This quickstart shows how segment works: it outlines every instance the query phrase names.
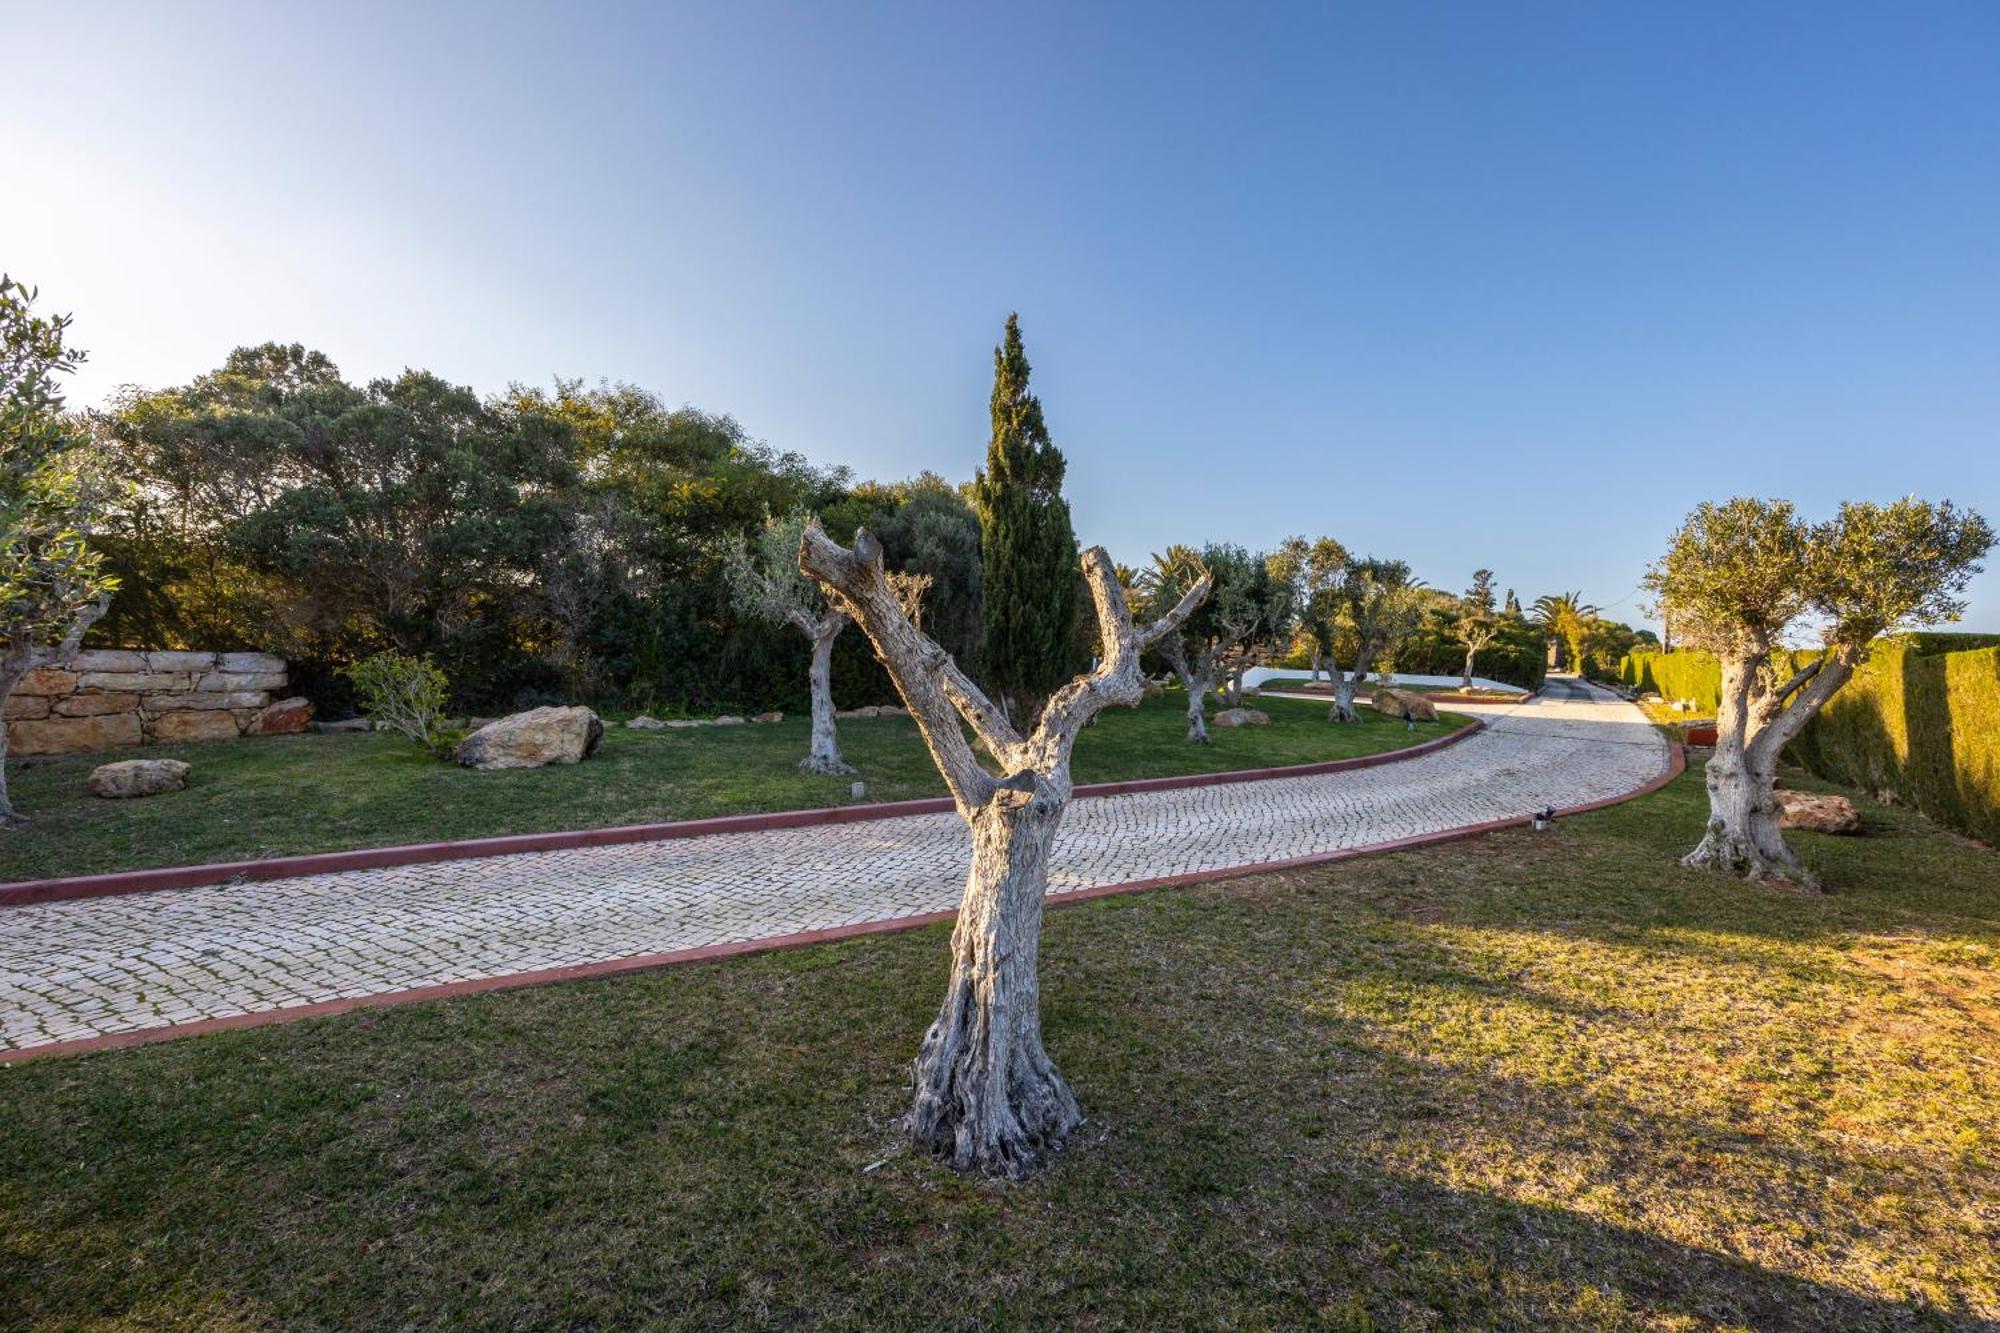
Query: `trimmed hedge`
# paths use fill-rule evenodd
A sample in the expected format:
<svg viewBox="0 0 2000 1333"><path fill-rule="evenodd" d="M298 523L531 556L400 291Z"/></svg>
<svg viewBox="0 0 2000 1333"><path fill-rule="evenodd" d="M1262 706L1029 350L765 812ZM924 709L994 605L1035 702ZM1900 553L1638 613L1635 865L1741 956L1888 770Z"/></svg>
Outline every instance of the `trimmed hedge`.
<svg viewBox="0 0 2000 1333"><path fill-rule="evenodd" d="M1657 692L1666 700L1691 699L1698 710L1713 711L1719 706L1720 663L1711 653L1695 650L1669 652L1651 651L1634 652L1620 660L1617 676L1621 682L1640 692ZM1921 657L1971 650L2000 647L2000 635L1946 632L1913 632L1879 640L1872 652L1877 655L1889 651ZM1788 674L1812 659L1814 652L1780 650L1773 654L1773 666Z"/></svg>
<svg viewBox="0 0 2000 1333"><path fill-rule="evenodd" d="M1696 651L1633 653L1620 661L1619 680L1642 692L1656 692L1668 700L1690 699L1700 711L1713 711L1719 706L1720 664L1712 654Z"/></svg>
<svg viewBox="0 0 2000 1333"><path fill-rule="evenodd" d="M1878 645L1852 681L1836 694L1791 749L1792 757L1820 776L1877 793L1887 791L1933 820L1990 843L2000 844L2000 646L1956 652L1924 652L1924 643L1905 641ZM1969 638L1975 636L1911 636L1915 638Z"/></svg>

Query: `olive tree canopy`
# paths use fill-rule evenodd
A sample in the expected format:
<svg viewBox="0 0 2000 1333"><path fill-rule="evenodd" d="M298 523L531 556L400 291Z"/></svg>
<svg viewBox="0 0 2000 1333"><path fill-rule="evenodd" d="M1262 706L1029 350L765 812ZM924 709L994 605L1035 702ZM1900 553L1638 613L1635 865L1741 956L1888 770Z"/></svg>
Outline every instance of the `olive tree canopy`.
<svg viewBox="0 0 2000 1333"><path fill-rule="evenodd" d="M1685 645L1714 652L1722 666L1716 749L1705 770L1711 813L1704 840L1685 860L1689 866L1814 884L1814 879L1782 838L1773 791L1779 754L1850 678L1877 636L1920 625L1955 621L1963 611L1962 592L1995 538L1992 529L1978 513L1911 497L1889 503L1845 502L1832 519L1810 524L1788 501L1742 498L1702 504L1690 515L1645 579ZM1788 634L1813 634L1822 649L1792 670L1780 670L1777 656Z"/></svg>

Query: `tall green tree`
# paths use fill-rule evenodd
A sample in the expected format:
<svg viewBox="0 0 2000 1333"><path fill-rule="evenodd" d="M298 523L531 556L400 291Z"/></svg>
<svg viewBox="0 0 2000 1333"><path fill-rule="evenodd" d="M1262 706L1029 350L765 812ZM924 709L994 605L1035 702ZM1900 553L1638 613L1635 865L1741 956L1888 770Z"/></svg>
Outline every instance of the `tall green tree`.
<svg viewBox="0 0 2000 1333"><path fill-rule="evenodd" d="M86 537L100 490L84 461L84 438L64 413L64 396L56 377L73 371L83 355L65 345L70 317L34 315L35 292L0 274L0 712L17 684L39 660L57 668L65 665L92 624L106 613L115 586ZM5 781L5 723L0 721L0 828L21 823L8 797Z"/></svg>
<svg viewBox="0 0 2000 1333"><path fill-rule="evenodd" d="M1460 599L1461 613L1453 625L1456 641L1466 649L1462 672L1462 688L1470 691L1478 653L1488 647L1499 634L1494 613L1495 597L1493 587L1493 573L1486 568L1475 571L1472 584Z"/></svg>
<svg viewBox="0 0 2000 1333"><path fill-rule="evenodd" d="M1565 648L1564 665L1579 676L1583 673L1586 643L1592 632L1592 624L1598 616L1597 607L1581 602L1581 592L1566 592L1539 597L1534 604L1532 621Z"/></svg>
<svg viewBox="0 0 2000 1333"><path fill-rule="evenodd" d="M1009 315L1002 344L996 348L990 438L986 464L974 480L973 499L982 527L982 625L980 662L985 681L1012 718L1032 718L1050 693L1073 673L1073 628L1078 609L1078 550L1067 502L1061 493L1066 461L1052 443L1038 398L1029 389L1030 370L1016 315Z"/></svg>

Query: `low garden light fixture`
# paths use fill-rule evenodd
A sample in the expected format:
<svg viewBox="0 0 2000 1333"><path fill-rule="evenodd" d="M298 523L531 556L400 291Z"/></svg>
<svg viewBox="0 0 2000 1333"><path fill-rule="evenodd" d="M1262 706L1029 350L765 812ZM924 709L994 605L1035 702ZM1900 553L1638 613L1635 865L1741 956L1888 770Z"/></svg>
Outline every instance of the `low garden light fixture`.
<svg viewBox="0 0 2000 1333"><path fill-rule="evenodd" d="M1532 816L1532 827L1536 832L1545 831L1552 826L1556 818L1556 809L1551 805L1541 810L1536 811Z"/></svg>

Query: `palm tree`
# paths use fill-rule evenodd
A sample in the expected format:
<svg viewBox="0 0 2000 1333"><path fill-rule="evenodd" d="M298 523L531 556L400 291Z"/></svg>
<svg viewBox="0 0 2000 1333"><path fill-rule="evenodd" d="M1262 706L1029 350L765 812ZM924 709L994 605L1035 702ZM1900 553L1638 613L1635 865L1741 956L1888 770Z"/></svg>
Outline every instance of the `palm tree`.
<svg viewBox="0 0 2000 1333"><path fill-rule="evenodd" d="M1539 597L1533 605L1532 622L1554 638L1561 640L1567 651L1567 665L1572 671L1581 672L1584 655L1584 644L1591 631L1591 623L1597 618L1598 608L1582 603L1580 591Z"/></svg>

